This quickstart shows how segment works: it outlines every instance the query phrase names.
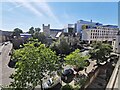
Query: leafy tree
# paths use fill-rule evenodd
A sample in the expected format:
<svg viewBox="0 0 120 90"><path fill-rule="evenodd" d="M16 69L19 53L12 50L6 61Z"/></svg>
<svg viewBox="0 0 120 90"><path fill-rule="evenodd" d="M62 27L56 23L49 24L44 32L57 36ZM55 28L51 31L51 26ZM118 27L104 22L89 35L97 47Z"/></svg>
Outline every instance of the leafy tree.
<svg viewBox="0 0 120 90"><path fill-rule="evenodd" d="M44 44L47 44L47 39L44 33L43 32L37 33L39 32L35 32L35 34L33 36L34 39L39 39L37 40Z"/></svg>
<svg viewBox="0 0 120 90"><path fill-rule="evenodd" d="M76 49L75 51L68 55L64 58L66 62L66 64L75 66L76 69L83 68L86 66L87 66L87 62L84 61L90 57L88 56L82 56L82 54L81 54L79 49ZM78 69L78 71L79 71L79 70Z"/></svg>
<svg viewBox="0 0 120 90"><path fill-rule="evenodd" d="M82 25L82 30L87 29L88 26L86 25Z"/></svg>
<svg viewBox="0 0 120 90"><path fill-rule="evenodd" d="M109 56L112 51L112 46L108 44L104 44L100 43L102 44L98 43L100 44L95 45L93 50L90 51L90 55L97 60L97 63L100 63L106 61L106 63Z"/></svg>
<svg viewBox="0 0 120 90"><path fill-rule="evenodd" d="M21 29L17 28L15 28L13 32L13 35L16 36L20 36L20 33L24 33L23 32Z"/></svg>
<svg viewBox="0 0 120 90"><path fill-rule="evenodd" d="M35 31L34 32L34 27L31 27L28 32L29 33L33 35Z"/></svg>
<svg viewBox="0 0 120 90"><path fill-rule="evenodd" d="M62 54L68 55L71 51L71 47L70 46L64 37L62 37L62 38L58 40L58 41L53 43L50 47L51 49L57 52L57 54L63 55Z"/></svg>
<svg viewBox="0 0 120 90"><path fill-rule="evenodd" d="M39 33L41 29L39 28L35 28L35 32Z"/></svg>
<svg viewBox="0 0 120 90"><path fill-rule="evenodd" d="M67 84L67 85L62 86L61 90L74 90L74 89L71 85Z"/></svg>
<svg viewBox="0 0 120 90"><path fill-rule="evenodd" d="M10 87L19 88L27 88L32 87L34 89L37 85L41 85L41 90L43 90L42 86L43 78L46 77L46 76L51 74L51 72L57 70L59 68L59 64L57 63L59 59L56 55L55 52L51 51L51 49L45 47L45 45L37 42L30 41L29 43L24 45L24 48L19 49L14 51L11 59L14 60L18 59L17 60L18 62L16 64L15 69L15 73L12 74L11 77L13 79L13 83L12 81Z"/></svg>

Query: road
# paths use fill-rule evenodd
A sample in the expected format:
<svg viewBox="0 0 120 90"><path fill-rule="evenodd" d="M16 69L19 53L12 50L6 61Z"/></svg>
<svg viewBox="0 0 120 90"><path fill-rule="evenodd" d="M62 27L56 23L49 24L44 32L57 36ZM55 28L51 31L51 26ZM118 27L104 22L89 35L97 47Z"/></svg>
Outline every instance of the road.
<svg viewBox="0 0 120 90"><path fill-rule="evenodd" d="M8 67L8 63L10 59L9 52L10 52L10 50L12 49L12 44L10 43L7 44L7 45L0 46L0 48L2 51L1 55L0 55L0 85L3 85L4 86L4 85L9 85L11 81L11 79L9 77L14 72L14 69ZM1 48L2 48L2 49Z"/></svg>

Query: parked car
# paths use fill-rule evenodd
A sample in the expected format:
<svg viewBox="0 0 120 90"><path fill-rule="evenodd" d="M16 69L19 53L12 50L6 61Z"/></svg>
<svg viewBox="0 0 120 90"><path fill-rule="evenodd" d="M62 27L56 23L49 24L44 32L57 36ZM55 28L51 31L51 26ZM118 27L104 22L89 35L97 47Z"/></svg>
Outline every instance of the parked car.
<svg viewBox="0 0 120 90"><path fill-rule="evenodd" d="M11 68L15 68L15 65L18 60L10 60L8 64L9 67Z"/></svg>
<svg viewBox="0 0 120 90"><path fill-rule="evenodd" d="M74 71L71 69L67 69L62 73L61 78L61 80L66 83L67 83L71 82L74 76Z"/></svg>
<svg viewBox="0 0 120 90"><path fill-rule="evenodd" d="M43 83L43 88L49 88L53 83L52 79L51 77L48 81L47 79L47 82Z"/></svg>

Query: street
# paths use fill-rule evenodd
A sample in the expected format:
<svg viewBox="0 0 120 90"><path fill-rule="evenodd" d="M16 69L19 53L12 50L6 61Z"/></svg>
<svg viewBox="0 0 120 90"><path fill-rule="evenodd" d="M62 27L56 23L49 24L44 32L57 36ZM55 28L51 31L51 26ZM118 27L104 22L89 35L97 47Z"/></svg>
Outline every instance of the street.
<svg viewBox="0 0 120 90"><path fill-rule="evenodd" d="M12 44L10 43L6 44L8 45L4 45L0 46L0 48L2 51L0 52L2 52L0 56L0 85L4 85L2 86L7 85L9 85L11 80L9 77L12 73L13 71L14 73L14 69L8 67L8 63L10 59L9 53L12 48Z"/></svg>

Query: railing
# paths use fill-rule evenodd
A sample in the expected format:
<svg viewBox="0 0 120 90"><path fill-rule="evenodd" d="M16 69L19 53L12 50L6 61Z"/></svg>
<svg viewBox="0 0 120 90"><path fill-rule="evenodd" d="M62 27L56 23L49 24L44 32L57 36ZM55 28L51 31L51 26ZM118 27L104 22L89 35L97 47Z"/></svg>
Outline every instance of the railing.
<svg viewBox="0 0 120 90"><path fill-rule="evenodd" d="M120 67L120 57L115 67L110 79L106 87L106 90L113 90L115 85L115 83L117 79Z"/></svg>

